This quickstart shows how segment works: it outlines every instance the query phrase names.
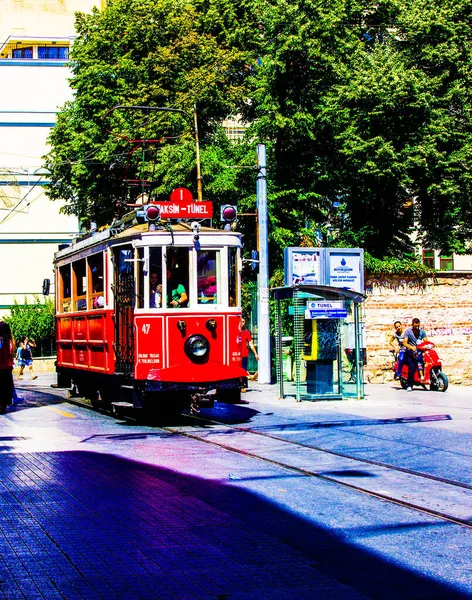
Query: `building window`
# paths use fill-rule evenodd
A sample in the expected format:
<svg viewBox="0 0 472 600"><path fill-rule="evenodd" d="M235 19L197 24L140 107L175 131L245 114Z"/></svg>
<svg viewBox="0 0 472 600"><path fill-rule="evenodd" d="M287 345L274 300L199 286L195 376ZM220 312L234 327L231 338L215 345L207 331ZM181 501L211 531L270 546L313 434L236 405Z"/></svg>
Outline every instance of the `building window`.
<svg viewBox="0 0 472 600"><path fill-rule="evenodd" d="M17 59L32 59L33 57L33 48L31 47L27 47L23 48L19 48L13 49L12 54L12 58Z"/></svg>
<svg viewBox="0 0 472 600"><path fill-rule="evenodd" d="M443 271L449 271L454 269L453 256L451 255L442 255L441 253L440 258L440 270Z"/></svg>
<svg viewBox="0 0 472 600"><path fill-rule="evenodd" d="M423 250L422 256L423 264L429 268L435 269L434 268L434 251L432 250Z"/></svg>
<svg viewBox="0 0 472 600"><path fill-rule="evenodd" d="M38 46L38 58L41 59L66 60L68 60L69 54L69 47L63 46Z"/></svg>

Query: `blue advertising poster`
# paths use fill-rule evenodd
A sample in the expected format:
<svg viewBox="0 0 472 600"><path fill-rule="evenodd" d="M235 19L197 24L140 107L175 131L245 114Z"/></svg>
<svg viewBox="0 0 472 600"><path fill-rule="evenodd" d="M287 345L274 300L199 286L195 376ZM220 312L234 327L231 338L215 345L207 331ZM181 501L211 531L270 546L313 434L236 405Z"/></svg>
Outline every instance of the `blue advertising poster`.
<svg viewBox="0 0 472 600"><path fill-rule="evenodd" d="M324 269L322 268L323 256L322 251L318 248L291 247L285 249L285 284L290 286L303 285L322 285L322 281Z"/></svg>
<svg viewBox="0 0 472 600"><path fill-rule="evenodd" d="M285 286L292 286L315 285L336 287L364 294L364 277L363 250L359 248L318 248L290 247L285 249Z"/></svg>
<svg viewBox="0 0 472 600"><path fill-rule="evenodd" d="M358 292L364 293L363 255L363 249L337 249L329 248L327 251L327 285Z"/></svg>

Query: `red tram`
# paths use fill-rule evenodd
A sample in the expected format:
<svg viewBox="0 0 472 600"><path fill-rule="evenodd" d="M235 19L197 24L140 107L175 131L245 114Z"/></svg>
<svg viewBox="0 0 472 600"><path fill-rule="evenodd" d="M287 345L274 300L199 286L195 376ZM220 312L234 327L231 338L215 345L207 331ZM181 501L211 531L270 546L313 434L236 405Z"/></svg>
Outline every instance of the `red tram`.
<svg viewBox="0 0 472 600"><path fill-rule="evenodd" d="M241 237L238 233L200 226L197 222L160 221L155 224L138 217L141 211L135 210L110 227L78 238L55 254L57 371L59 387L71 387L74 392L91 400L94 406L109 406L117 402L130 402L137 408L166 411L212 404L215 398L237 403L248 372L242 369L240 324L241 320L240 280L241 264Z"/></svg>

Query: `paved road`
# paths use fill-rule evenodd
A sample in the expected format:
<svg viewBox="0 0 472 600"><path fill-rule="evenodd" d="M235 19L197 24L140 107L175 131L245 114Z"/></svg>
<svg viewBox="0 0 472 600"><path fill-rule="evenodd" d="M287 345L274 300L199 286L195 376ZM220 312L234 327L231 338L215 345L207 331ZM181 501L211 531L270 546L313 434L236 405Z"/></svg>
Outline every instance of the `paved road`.
<svg viewBox="0 0 472 600"><path fill-rule="evenodd" d="M472 518L470 459L472 426L471 391L454 387L444 394L417 391L410 394L390 386L366 386L367 396L363 401L296 403L291 397L279 401L275 387L254 384L246 395L249 405L219 405L201 415L221 424L185 419L162 428L138 425L66 403L64 391L50 389L51 376L42 374L34 383L24 379L18 391L25 399L0 420L0 598L74 598L225 599L414 599L472 598L472 528L377 497L381 493L422 506L468 520ZM415 475L387 468L396 467L413 471Z"/></svg>

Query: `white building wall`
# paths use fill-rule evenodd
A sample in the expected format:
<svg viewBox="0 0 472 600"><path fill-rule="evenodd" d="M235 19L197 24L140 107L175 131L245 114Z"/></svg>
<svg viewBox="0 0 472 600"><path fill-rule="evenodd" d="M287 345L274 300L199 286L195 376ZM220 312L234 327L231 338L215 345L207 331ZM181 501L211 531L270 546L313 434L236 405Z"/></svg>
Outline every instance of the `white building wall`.
<svg viewBox="0 0 472 600"><path fill-rule="evenodd" d="M37 60L37 45L69 45L74 36L74 11L89 12L94 5L101 6L102 0L0 0L0 65L0 77L2 92L0 96L0 315L7 313L15 300L22 304L25 297L31 302L36 294L41 296L43 278L53 279L52 261L59 244L70 241L78 230L77 218L60 214L62 203L49 201L44 192L44 184L48 179L43 167L43 157L48 151L47 137L56 120L56 113L72 95L67 81L70 74L65 62L60 60ZM21 47L34 46L34 59L12 59L12 49Z"/></svg>

